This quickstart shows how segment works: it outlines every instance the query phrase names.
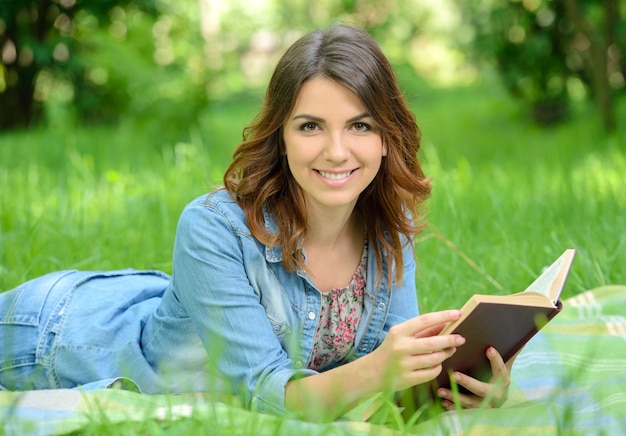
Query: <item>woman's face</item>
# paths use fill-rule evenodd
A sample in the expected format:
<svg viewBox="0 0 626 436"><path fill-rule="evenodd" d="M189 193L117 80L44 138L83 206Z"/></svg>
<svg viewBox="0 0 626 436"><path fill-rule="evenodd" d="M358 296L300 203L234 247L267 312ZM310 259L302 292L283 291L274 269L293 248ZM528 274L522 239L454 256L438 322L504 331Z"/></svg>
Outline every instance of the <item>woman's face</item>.
<svg viewBox="0 0 626 436"><path fill-rule="evenodd" d="M294 107L284 123L283 136L288 164L292 174L304 193L308 207L321 208L354 208L358 197L371 182L379 171L382 159L386 154L379 129L361 101L352 91L340 84L329 79L319 77L308 80L301 88Z"/></svg>

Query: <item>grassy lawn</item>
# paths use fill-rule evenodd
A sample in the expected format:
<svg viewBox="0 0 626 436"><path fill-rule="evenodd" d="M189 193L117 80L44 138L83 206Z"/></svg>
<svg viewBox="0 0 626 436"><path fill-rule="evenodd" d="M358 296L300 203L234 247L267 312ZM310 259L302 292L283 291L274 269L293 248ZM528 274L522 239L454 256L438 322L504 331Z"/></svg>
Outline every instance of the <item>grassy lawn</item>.
<svg viewBox="0 0 626 436"><path fill-rule="evenodd" d="M565 291L565 298L603 284L626 284L626 126L622 123L613 136L603 134L589 106L574 107L569 124L545 130L526 122L515 105L496 86L441 90L408 87L408 96L424 134L424 167L433 180L433 196L428 205L429 226L417 243L418 265L418 295L422 312L461 306L471 293L503 293L523 290L545 267L569 247L578 247L579 253ZM251 98L228 102L216 102L185 135L187 139L173 144L153 132L124 125L91 128L62 126L0 136L0 292L33 277L57 269L157 268L171 273L171 254L177 217L187 202L221 183L221 176L243 127L255 113L260 98ZM153 433L154 423L135 426L135 432ZM617 119L625 119L626 102L622 100ZM174 427L194 426L188 420Z"/></svg>
<svg viewBox="0 0 626 436"><path fill-rule="evenodd" d="M507 98L494 89L467 89L434 92L417 99L415 111L424 131L427 173L433 177L434 188L429 217L430 226L418 248L418 258L421 265L421 287L418 291L423 310L439 309L460 304L473 292L498 293L523 290L541 270L568 247L578 247L579 253L565 291L565 297L605 284L626 283L626 173L626 127L622 124L616 134L608 137L601 131L589 107L574 108L571 123L545 130L520 119L520 114ZM476 264L477 269L461 258L459 250ZM444 244L435 235L445 238L450 243ZM620 114L625 114L623 100ZM486 274L502 286L495 285Z"/></svg>
<svg viewBox="0 0 626 436"><path fill-rule="evenodd" d="M568 247L578 247L580 251L565 292L566 296L606 283L626 283L626 194L625 125L613 137L602 134L589 107L575 108L569 124L544 130L524 121L515 105L495 87L440 90L409 87L408 96L424 134L424 167L433 180L433 195L428 204L430 226L418 242L418 294L422 312L460 306L472 292L499 293L523 290L545 266ZM0 289L6 290L29 278L56 269L158 268L168 272L177 216L188 201L219 184L233 148L259 104L259 98L215 103L185 135L187 140L172 144L148 130L134 129L126 125L85 128L60 127L0 135Z"/></svg>

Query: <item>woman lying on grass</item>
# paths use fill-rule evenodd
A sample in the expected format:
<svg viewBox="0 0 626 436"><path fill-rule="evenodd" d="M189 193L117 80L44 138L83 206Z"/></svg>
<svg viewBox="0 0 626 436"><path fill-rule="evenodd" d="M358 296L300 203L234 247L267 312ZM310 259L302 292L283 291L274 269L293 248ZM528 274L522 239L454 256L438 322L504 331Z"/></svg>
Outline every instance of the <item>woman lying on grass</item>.
<svg viewBox="0 0 626 436"><path fill-rule="evenodd" d="M445 325L461 316L457 309L418 316L413 239L423 228L420 206L430 195L430 186L417 158L421 134L399 88L389 63L371 36L345 25L307 34L290 47L279 62L269 84L263 108L248 128L224 177L224 187L191 202L184 210L177 227L172 276L156 271L129 270L105 272L61 271L42 276L0 296L0 386L9 390L111 386L117 380L131 380L145 393L224 391L237 393L246 406L279 414L290 410L310 416L337 417L361 400L379 391L392 392L431 382L441 371L441 363L465 342L459 335L436 335ZM462 407L477 407L489 393L492 405L500 405L507 396L509 372L498 352L487 352L494 378L504 379L504 384L485 383L458 373L458 383L472 393L458 397ZM450 390L437 391L447 409L455 407Z"/></svg>

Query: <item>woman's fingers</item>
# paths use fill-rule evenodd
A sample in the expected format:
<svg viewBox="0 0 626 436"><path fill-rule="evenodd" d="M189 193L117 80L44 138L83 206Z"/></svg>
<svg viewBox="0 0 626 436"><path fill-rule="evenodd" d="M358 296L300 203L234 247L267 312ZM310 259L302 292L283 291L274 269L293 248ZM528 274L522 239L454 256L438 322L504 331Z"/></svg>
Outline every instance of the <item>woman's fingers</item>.
<svg viewBox="0 0 626 436"><path fill-rule="evenodd" d="M444 327L448 323L456 320L461 317L461 312L458 310L445 310L447 311L432 312L410 319L398 325L405 333L415 336L420 336L425 331Z"/></svg>
<svg viewBox="0 0 626 436"><path fill-rule="evenodd" d="M402 347L407 346L408 350L411 354L419 354L428 353L446 348L451 348L464 344L464 339L458 335L437 335L446 324L459 318L461 312L457 310L450 310L425 314L408 320L391 328L388 335L391 341L398 344Z"/></svg>
<svg viewBox="0 0 626 436"><path fill-rule="evenodd" d="M466 394L459 392L455 393L451 390L447 389L439 389L437 394L442 400L441 405L447 410L454 410L458 407L465 408L477 408L481 406L483 399L484 398L473 395Z"/></svg>
<svg viewBox="0 0 626 436"><path fill-rule="evenodd" d="M436 351L414 355L407 358L406 363L408 370L416 370L428 368L439 367L439 372L441 369L441 364L452 355L453 355L457 348L453 347L451 348L446 348Z"/></svg>
<svg viewBox="0 0 626 436"><path fill-rule="evenodd" d="M467 389L471 394L459 394L455 399L453 392L448 389L439 389L437 393L443 399L442 404L445 408L450 410L455 408L455 401L464 408L487 407L500 407L508 399L508 391L510 383L510 370L504 362L500 354L492 347L487 350L486 355L491 364L492 376L489 382L483 382L458 372L453 373L453 378L458 385Z"/></svg>
<svg viewBox="0 0 626 436"><path fill-rule="evenodd" d="M421 355L433 353L448 349L453 349L464 344L465 342L465 338L459 335L456 334L452 335L435 336L424 338L416 338L411 340L410 354L415 355Z"/></svg>
<svg viewBox="0 0 626 436"><path fill-rule="evenodd" d="M491 405L495 407L499 407L506 402L508 396L508 392L510 384L510 367L506 365L501 356L494 347L489 347L486 354L491 363L492 377L490 380L491 385L494 386L492 393L493 393Z"/></svg>
<svg viewBox="0 0 626 436"><path fill-rule="evenodd" d="M442 372L442 362L451 356L457 350L454 348L448 348L442 350L430 353L411 356L405 360L400 371L405 374L404 380L408 387L428 382L436 378Z"/></svg>
<svg viewBox="0 0 626 436"><path fill-rule="evenodd" d="M392 374L398 386L403 388L430 381L439 375L442 369L441 363L455 352L457 347L465 343L465 339L459 335L438 335L442 328L450 322L459 318L460 312L455 310L435 312L413 318L395 326L390 329L382 346L378 350L381 355L385 356L386 363L384 365L388 374Z"/></svg>
<svg viewBox="0 0 626 436"><path fill-rule="evenodd" d="M439 334L447 324L441 324L423 330L418 333L417 332L414 336L417 338L434 336Z"/></svg>
<svg viewBox="0 0 626 436"><path fill-rule="evenodd" d="M494 347L489 347L486 354L491 363L492 377L490 381L492 383L498 383L505 384L507 387L510 383L510 368L506 365L501 356Z"/></svg>
<svg viewBox="0 0 626 436"><path fill-rule="evenodd" d="M485 382L481 382L462 373L454 372L452 376L454 380L458 385L464 387L471 393L469 394L459 392L455 393L450 389L445 389L441 388L437 391L437 395L444 400L442 404L446 409L451 410L459 406L465 408L473 408L480 407L483 402L485 395L482 395L478 392L488 392L491 385Z"/></svg>

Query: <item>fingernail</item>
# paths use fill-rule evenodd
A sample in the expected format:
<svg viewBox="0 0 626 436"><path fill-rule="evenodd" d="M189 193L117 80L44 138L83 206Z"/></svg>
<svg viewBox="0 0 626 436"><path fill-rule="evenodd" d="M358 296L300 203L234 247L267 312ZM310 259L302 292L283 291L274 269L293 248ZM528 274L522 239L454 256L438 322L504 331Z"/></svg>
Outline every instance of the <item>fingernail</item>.
<svg viewBox="0 0 626 436"><path fill-rule="evenodd" d="M487 351L487 353L491 356L495 356L496 352L495 348L492 346L490 346Z"/></svg>
<svg viewBox="0 0 626 436"><path fill-rule="evenodd" d="M460 336L458 337L457 337L456 341L457 345L461 345L465 343L466 339L464 337Z"/></svg>
<svg viewBox="0 0 626 436"><path fill-rule="evenodd" d="M461 374L460 374L456 372L453 375L454 379L458 382L460 382L462 378Z"/></svg>

